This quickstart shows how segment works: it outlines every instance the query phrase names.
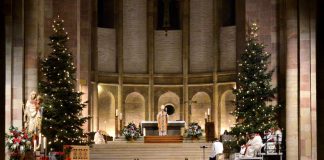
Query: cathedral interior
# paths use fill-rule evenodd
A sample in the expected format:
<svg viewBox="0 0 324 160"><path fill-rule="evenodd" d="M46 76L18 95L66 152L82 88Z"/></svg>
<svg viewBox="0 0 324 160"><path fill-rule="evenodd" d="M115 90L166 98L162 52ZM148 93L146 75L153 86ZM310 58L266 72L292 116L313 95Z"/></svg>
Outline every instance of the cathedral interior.
<svg viewBox="0 0 324 160"><path fill-rule="evenodd" d="M317 0L169 0L167 5L161 0L2 0L0 4L0 69L0 114L0 130L3 134L12 125L23 127L21 106L25 103L30 92L37 91L39 76L39 60L51 52L47 42L51 32L50 28L53 18L58 15L65 20L64 25L70 36L69 47L72 52L77 70L77 90L83 92L82 100L89 101L82 114L92 117L84 126L85 131L105 130L109 135L115 136L116 127L115 120L116 113L121 114L124 125L130 122L137 124L144 120L155 121L161 105L167 105L173 108L174 112L169 118L173 121L197 122L203 127L206 112L210 112L211 121L215 122L215 137L219 136L232 127L236 120L231 113L235 107L233 103L235 96L231 91L236 87L237 65L240 55L244 50L247 26L254 21L260 26L259 39L266 47L271 56L269 67L274 70L271 84L279 89L274 103L284 104L279 116L279 125L287 131L287 160L306 159L324 159L324 138L318 135L323 135L324 94L320 92L324 87L324 66L323 25L319 23L324 16L320 8L324 8L324 2ZM5 145L1 140L0 159L4 159ZM3 141L4 135L0 134Z"/></svg>

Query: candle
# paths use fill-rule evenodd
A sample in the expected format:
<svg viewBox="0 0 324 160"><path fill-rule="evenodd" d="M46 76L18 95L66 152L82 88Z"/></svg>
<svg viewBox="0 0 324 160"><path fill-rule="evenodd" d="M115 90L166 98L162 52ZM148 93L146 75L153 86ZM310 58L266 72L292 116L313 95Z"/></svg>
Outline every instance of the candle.
<svg viewBox="0 0 324 160"><path fill-rule="evenodd" d="M45 151L47 143L46 141L46 137L43 137L43 141L44 145L43 146Z"/></svg>
<svg viewBox="0 0 324 160"><path fill-rule="evenodd" d="M207 119L208 118L207 113L206 111L205 113L205 119Z"/></svg>
<svg viewBox="0 0 324 160"><path fill-rule="evenodd" d="M39 134L38 137L39 135L38 139L38 143L37 148L40 147L41 143L42 138L41 140L42 136L40 132Z"/></svg>
<svg viewBox="0 0 324 160"><path fill-rule="evenodd" d="M115 117L116 116L118 116L118 109L116 109Z"/></svg>
<svg viewBox="0 0 324 160"><path fill-rule="evenodd" d="M34 140L34 152L36 152L36 142L37 142L35 138Z"/></svg>
<svg viewBox="0 0 324 160"><path fill-rule="evenodd" d="M210 108L208 108L208 110L207 114L210 115Z"/></svg>

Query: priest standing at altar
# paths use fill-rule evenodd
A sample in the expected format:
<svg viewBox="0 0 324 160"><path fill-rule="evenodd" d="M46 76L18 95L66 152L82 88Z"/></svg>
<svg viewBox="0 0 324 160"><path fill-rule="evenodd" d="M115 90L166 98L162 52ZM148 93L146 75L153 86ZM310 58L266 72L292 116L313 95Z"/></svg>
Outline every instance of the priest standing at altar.
<svg viewBox="0 0 324 160"><path fill-rule="evenodd" d="M158 126L159 136L166 136L167 134L168 117L168 115L166 111L166 109L164 105L161 105L161 110L157 115Z"/></svg>

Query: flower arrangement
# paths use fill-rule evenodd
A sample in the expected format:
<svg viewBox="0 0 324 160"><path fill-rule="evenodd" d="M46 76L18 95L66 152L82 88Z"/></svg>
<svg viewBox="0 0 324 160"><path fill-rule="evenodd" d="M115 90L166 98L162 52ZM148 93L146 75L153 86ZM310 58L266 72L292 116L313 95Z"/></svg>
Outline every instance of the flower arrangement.
<svg viewBox="0 0 324 160"><path fill-rule="evenodd" d="M193 123L189 123L188 128L186 131L188 136L188 137L192 137L199 138L197 137L202 136L202 131L201 126L197 125L199 124L195 122L191 122Z"/></svg>
<svg viewBox="0 0 324 160"><path fill-rule="evenodd" d="M123 128L123 132L122 133L128 141L129 140L135 140L140 137L140 129L136 127L136 125L132 122L130 123L126 126Z"/></svg>
<svg viewBox="0 0 324 160"><path fill-rule="evenodd" d="M16 160L23 156L26 152L31 150L32 148L32 135L30 134L24 129L21 131L16 127L11 126L9 129L9 134L7 134L5 135L6 141L6 146L7 146L10 153L10 160Z"/></svg>

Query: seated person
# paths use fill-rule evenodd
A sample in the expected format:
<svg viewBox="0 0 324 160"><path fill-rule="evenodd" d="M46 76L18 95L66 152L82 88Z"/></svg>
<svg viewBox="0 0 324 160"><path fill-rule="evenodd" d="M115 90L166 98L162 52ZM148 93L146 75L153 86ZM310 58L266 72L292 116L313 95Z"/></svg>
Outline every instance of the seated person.
<svg viewBox="0 0 324 160"><path fill-rule="evenodd" d="M105 140L103 136L100 132L100 130L99 130L95 133L94 138L95 145L96 144L105 144Z"/></svg>
<svg viewBox="0 0 324 160"><path fill-rule="evenodd" d="M216 156L217 156L223 153L223 146L222 142L220 142L216 137L213 141L212 148L210 156L210 158L208 159L212 160L216 160Z"/></svg>
<svg viewBox="0 0 324 160"><path fill-rule="evenodd" d="M245 157L255 157L257 153L257 152L261 151L261 149L263 146L262 139L260 135L255 133L252 133L249 135L250 139L245 146L246 147L245 152Z"/></svg>

